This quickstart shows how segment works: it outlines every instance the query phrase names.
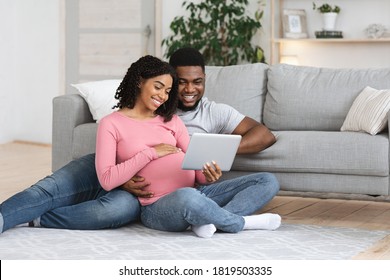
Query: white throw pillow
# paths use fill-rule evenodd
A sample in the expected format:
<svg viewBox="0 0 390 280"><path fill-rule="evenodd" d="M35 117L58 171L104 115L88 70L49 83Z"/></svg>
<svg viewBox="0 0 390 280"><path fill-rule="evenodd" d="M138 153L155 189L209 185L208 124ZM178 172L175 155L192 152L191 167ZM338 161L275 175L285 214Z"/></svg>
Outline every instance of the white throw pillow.
<svg viewBox="0 0 390 280"><path fill-rule="evenodd" d="M115 99L115 95L116 91L120 84L121 80L112 79L114 80L105 80L89 82L77 84L70 84L78 90L80 95L84 98L88 105L91 113L95 121L99 122L100 119L116 110L111 108L116 105L118 101Z"/></svg>
<svg viewBox="0 0 390 280"><path fill-rule="evenodd" d="M364 131L372 135L375 135L385 128L388 119L387 114L390 108L390 89L381 90L377 90L367 86L356 98L353 103L340 130L343 131Z"/></svg>

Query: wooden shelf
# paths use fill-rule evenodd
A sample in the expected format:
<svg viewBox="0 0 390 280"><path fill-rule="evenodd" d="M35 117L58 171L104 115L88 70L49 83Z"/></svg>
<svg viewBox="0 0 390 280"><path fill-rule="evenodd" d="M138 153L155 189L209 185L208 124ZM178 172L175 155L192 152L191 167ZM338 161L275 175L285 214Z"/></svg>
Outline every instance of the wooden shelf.
<svg viewBox="0 0 390 280"><path fill-rule="evenodd" d="M367 38L356 39L348 38L332 38L326 39L320 38L322 39L311 38L299 39L279 38L275 38L271 40L274 43L295 42L299 42L320 43L388 43L390 42L390 38L369 39Z"/></svg>

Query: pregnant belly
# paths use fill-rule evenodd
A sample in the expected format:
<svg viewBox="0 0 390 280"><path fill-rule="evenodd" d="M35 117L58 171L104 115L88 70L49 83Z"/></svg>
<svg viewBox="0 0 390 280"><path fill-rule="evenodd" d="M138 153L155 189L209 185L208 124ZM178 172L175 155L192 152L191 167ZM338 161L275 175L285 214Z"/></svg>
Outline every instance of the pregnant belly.
<svg viewBox="0 0 390 280"><path fill-rule="evenodd" d="M141 205L146 205L152 203L161 197L183 187L193 187L195 183L195 171L191 170L185 170L181 169L184 153L180 152L175 154L168 155L154 160L144 167L138 174L143 177L150 183L146 190L153 192L154 196L148 199L140 199Z"/></svg>

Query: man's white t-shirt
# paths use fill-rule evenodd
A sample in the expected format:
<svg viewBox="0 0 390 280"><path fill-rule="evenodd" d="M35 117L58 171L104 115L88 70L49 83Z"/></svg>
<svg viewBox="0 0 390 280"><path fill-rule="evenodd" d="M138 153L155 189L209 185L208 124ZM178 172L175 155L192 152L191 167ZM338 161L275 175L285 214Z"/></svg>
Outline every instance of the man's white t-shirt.
<svg viewBox="0 0 390 280"><path fill-rule="evenodd" d="M210 101L205 97L203 96L196 109L191 111L184 111L177 109L177 114L182 120L186 126L190 135L196 132L201 133L230 134L232 133L239 124L244 118L245 116L232 107L228 105L214 102L215 101Z"/></svg>

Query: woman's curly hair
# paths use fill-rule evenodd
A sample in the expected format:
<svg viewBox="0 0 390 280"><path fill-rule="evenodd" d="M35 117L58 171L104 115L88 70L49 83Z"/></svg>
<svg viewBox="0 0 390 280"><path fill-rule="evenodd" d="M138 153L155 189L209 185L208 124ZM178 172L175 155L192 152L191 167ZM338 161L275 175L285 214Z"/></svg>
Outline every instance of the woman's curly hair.
<svg viewBox="0 0 390 280"><path fill-rule="evenodd" d="M156 57L149 55L140 58L129 67L125 76L116 91L115 98L119 100L117 104L113 108L124 108L126 107L132 109L135 105L135 103L140 93L140 85L142 80L145 80L162 75L167 74L171 75L173 82L169 95L168 100L161 105L155 112L158 115L162 116L165 122L170 121L177 108L178 97L178 79L174 68L169 64Z"/></svg>

